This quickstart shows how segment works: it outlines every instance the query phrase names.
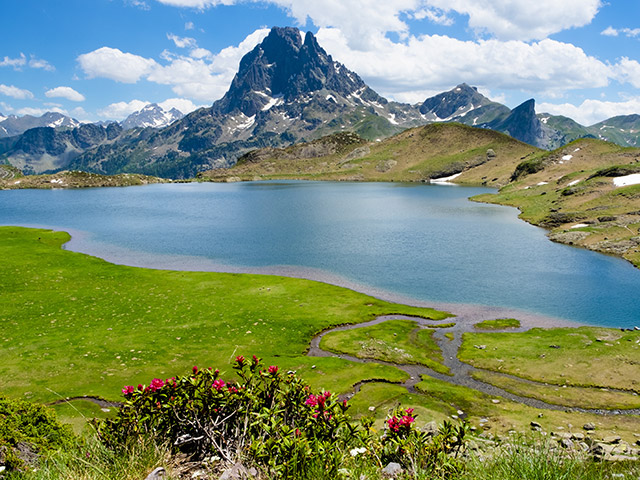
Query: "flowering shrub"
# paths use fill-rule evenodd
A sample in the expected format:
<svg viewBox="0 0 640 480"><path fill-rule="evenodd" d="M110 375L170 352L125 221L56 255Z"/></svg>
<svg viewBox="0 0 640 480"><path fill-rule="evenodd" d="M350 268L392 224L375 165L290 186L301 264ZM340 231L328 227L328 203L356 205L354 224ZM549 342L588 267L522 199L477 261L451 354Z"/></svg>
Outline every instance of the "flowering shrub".
<svg viewBox="0 0 640 480"><path fill-rule="evenodd" d="M113 446L124 445L128 439L143 435L150 435L171 443L175 449L185 451L202 457L212 451L229 462L236 461L241 454L247 455L268 468L272 475L291 475L292 471L303 469L310 462L326 463L334 454L339 456L352 429L345 412L348 408L347 402L341 402L329 392L314 393L292 372L283 375L277 366L262 367L260 359L254 356L250 361L239 355L233 365L239 382L223 381L218 370L193 368L191 374L164 380L156 378L149 385L125 386L122 390L125 401L115 420L107 421L98 426L103 441Z"/></svg>
<svg viewBox="0 0 640 480"><path fill-rule="evenodd" d="M346 459L368 462L376 468L382 468L390 461L398 461L410 469L434 468L435 462L441 462L462 443L465 434L451 429L434 438L415 429L415 417L412 409L396 410L387 419L385 433L381 436L372 428L373 419L363 419L361 427L353 423L347 413L349 404L328 391L315 392L292 372L283 374L277 366L262 367L261 360L254 356L250 361L239 355L233 365L238 381L223 380L218 370L193 368L190 374L165 380L154 378L149 385L125 386L122 390L125 400L116 418L97 425L99 434L107 445L117 448L141 437L151 437L200 459L213 453L229 463L248 459L262 468L270 478L339 478L338 471Z"/></svg>

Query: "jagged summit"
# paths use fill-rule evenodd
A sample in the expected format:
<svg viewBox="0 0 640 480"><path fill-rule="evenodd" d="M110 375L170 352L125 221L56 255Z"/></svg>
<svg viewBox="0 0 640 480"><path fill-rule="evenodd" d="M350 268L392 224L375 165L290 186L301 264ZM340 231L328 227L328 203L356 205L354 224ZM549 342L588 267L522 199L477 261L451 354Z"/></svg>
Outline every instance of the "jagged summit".
<svg viewBox="0 0 640 480"><path fill-rule="evenodd" d="M275 26L266 38L241 60L239 70L225 96L213 106L217 113L226 114L237 110L250 117L261 111L283 103L292 101L303 95L325 89L330 90L343 96L368 88L359 76L333 60L319 44L312 32L307 32L303 41L299 30L291 27L280 28Z"/></svg>
<svg viewBox="0 0 640 480"><path fill-rule="evenodd" d="M168 111L164 110L161 106L155 103L147 105L140 110L129 115L121 124L125 130L138 127L147 128L145 127L161 128L169 125L184 116L184 114L175 108L172 108Z"/></svg>

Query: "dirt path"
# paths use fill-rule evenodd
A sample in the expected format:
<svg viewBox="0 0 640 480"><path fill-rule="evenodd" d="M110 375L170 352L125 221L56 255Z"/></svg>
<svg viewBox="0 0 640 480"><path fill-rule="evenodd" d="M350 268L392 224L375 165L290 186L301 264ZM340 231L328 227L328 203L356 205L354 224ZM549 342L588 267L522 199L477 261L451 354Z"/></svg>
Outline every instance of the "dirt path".
<svg viewBox="0 0 640 480"><path fill-rule="evenodd" d="M379 360L358 358L350 355L333 353L320 348L320 343L324 335L332 332L356 329L379 324L390 320L407 319L415 321L424 329L450 320L431 320L409 316L395 315L381 316L371 321L354 325L341 326L324 331L313 338L307 355L318 357L336 357L359 363L376 363L395 367L404 371L409 375L409 379L402 384L410 393L416 393L415 385L421 381L421 376L425 375L454 384L470 388L492 396L499 397L540 409L571 411L604 415L640 415L640 409L615 410L599 409L588 409L556 405L532 398L516 395L493 385L472 378L472 374L479 369L458 360L457 355L462 342L462 333L475 331L472 325L487 318L473 312L467 312L450 319L456 325L449 328L439 328L435 330L434 338L442 351L444 365L449 368L452 375L441 374L422 365L398 364ZM527 330L535 325L531 323L518 328L514 328L506 330L497 330L494 332L515 332ZM366 381L355 385L354 390L348 397L355 395ZM445 333L452 333L454 338L451 340L445 337ZM519 380L523 380L518 377L505 374L503 375Z"/></svg>

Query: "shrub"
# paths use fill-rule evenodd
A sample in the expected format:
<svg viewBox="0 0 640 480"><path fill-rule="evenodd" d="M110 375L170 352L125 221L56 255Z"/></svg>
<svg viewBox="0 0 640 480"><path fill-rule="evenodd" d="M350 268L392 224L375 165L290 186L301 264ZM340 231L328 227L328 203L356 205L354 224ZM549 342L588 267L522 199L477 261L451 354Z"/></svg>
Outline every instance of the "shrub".
<svg viewBox="0 0 640 480"><path fill-rule="evenodd" d="M380 436L372 427L374 419L364 418L360 427L347 414L348 404L329 391L314 392L293 372L282 373L277 366L262 367L261 360L254 356L251 361L239 356L233 366L239 381L235 382L222 379L218 370L193 368L190 374L165 380L154 378L149 385L127 386L122 389L125 401L116 418L96 425L103 443L114 449L130 448L131 442L151 437L159 443L171 445L174 451L182 451L201 459L213 453L228 463L247 460L257 465L271 478L337 478L345 460L356 457L375 468L382 468L388 461L396 461L413 471L423 469L455 472L461 469L456 457L463 445L466 429L446 423L439 435L432 438L429 434L415 430L413 410L394 411L387 420L385 432Z"/></svg>
<svg viewBox="0 0 640 480"><path fill-rule="evenodd" d="M40 457L46 457L57 450L68 448L75 444L75 438L69 426L60 424L52 411L46 407L25 401L7 399L0 396L0 465L5 466L7 471L16 471L25 470L28 466L36 463Z"/></svg>

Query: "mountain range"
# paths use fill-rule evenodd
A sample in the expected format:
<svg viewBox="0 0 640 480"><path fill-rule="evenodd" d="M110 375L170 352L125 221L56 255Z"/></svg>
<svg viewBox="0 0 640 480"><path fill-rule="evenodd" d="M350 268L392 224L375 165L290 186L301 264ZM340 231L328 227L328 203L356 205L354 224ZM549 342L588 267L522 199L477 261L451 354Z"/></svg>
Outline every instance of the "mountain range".
<svg viewBox="0 0 640 480"><path fill-rule="evenodd" d="M489 99L478 92L476 88L463 84L415 105L389 101L372 90L358 75L332 59L310 32L303 36L298 29L274 27L263 41L242 58L238 71L225 95L207 108L201 108L183 117L176 111L165 112L156 105L150 105L118 125L40 125L10 137L0 138L0 159L30 173L74 169L107 174L134 172L173 178L188 178L207 170L232 166L238 158L249 151L266 147L280 147L313 140L337 132L353 132L367 140L383 139L411 127L437 122L455 122L505 133L518 140L543 149L554 149L580 137L594 137L627 146L638 146L640 139L640 115L615 117L587 128L566 117L535 113L535 100L529 100L513 109Z"/></svg>

